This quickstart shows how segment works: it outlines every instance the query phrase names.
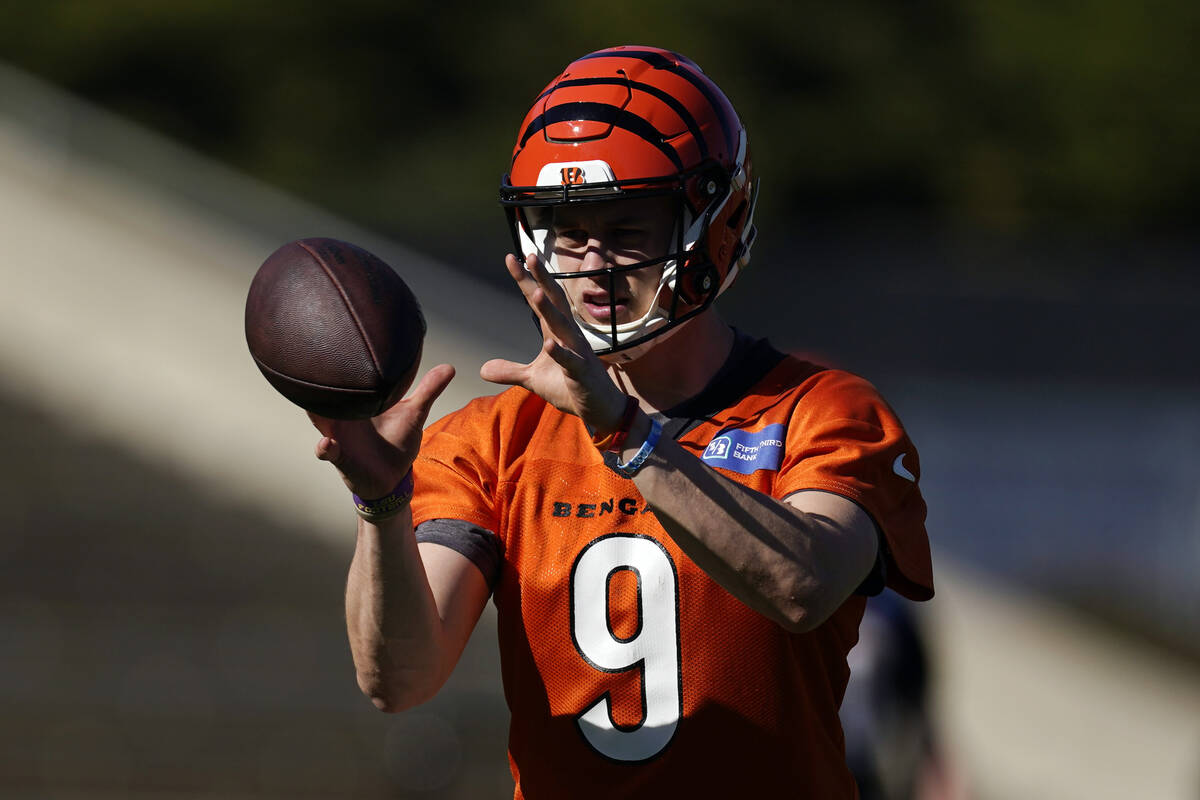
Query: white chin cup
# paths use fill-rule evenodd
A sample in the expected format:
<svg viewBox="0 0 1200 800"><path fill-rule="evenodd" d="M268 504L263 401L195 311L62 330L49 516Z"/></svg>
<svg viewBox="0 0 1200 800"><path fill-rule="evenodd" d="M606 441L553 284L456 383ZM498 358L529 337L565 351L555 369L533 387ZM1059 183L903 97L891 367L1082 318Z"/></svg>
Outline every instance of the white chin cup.
<svg viewBox="0 0 1200 800"><path fill-rule="evenodd" d="M623 364L632 362L640 358L650 350L678 333L688 323L684 322L673 326L651 339L615 352L602 353L598 357L604 362L610 364Z"/></svg>

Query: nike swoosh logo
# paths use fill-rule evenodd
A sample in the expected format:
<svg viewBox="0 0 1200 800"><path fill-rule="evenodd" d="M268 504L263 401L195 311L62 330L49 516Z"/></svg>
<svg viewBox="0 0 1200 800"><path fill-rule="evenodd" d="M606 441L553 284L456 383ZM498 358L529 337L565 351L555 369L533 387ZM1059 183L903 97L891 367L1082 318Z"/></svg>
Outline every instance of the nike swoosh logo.
<svg viewBox="0 0 1200 800"><path fill-rule="evenodd" d="M895 474L912 482L916 482L916 477L902 463L905 453L902 453L897 456L892 465L892 469Z"/></svg>

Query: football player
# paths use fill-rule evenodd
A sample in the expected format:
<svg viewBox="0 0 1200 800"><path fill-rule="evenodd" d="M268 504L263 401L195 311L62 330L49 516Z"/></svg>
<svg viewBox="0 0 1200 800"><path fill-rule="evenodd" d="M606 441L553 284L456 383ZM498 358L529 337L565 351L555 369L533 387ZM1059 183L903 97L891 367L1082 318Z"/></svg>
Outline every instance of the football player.
<svg viewBox="0 0 1200 800"><path fill-rule="evenodd" d="M866 597L888 586L912 599L928 599L933 590L917 453L896 416L871 385L859 377L794 358L722 321L713 303L750 259L757 184L744 127L723 93L690 59L653 47L615 47L578 58L539 94L525 117L500 191L517 247L505 267L533 311L543 344L530 363L490 360L480 375L511 389L481 398L421 431L430 405L453 375L446 364L430 370L409 399L368 423L315 419L323 434L316 453L336 466L354 493L361 520L347 591L347 623L360 686L381 709L400 710L430 699L450 674L489 597L497 606L504 690L512 714L508 753L518 798L691 796L855 797L837 714Z"/></svg>

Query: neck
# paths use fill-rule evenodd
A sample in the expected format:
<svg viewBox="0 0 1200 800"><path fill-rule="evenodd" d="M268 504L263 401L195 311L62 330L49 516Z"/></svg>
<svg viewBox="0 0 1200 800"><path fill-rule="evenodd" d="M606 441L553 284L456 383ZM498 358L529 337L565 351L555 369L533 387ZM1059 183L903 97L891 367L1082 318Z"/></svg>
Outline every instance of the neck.
<svg viewBox="0 0 1200 800"><path fill-rule="evenodd" d="M735 336L733 330L710 307L631 363L609 365L609 374L622 390L640 400L643 409L664 410L696 395L704 388L724 363L732 348Z"/></svg>

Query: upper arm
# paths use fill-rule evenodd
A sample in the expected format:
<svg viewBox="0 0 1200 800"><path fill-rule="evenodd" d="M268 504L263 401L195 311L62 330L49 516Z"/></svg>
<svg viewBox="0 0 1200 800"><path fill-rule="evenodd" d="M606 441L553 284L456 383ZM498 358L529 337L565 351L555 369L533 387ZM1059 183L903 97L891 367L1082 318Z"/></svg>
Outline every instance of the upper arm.
<svg viewBox="0 0 1200 800"><path fill-rule="evenodd" d="M829 370L812 379L812 384L796 404L787 432L783 461L772 495L785 498L803 490L823 490L839 497L844 513L834 515L864 534L859 541L865 542L869 521L877 525L875 548L887 548L880 563L886 567L886 585L913 600L925 600L933 595L932 568L927 534L925 529L926 507L918 485L921 472L918 453L898 417L870 383L848 373ZM802 509L812 500L796 496L789 504Z"/></svg>
<svg viewBox="0 0 1200 800"><path fill-rule="evenodd" d="M863 508L846 497L831 492L819 490L800 490L787 495L782 501L805 516L814 527L814 555L820 583L826 588L822 595L828 598L830 614L859 587L875 565L879 549L879 537L875 523Z"/></svg>
<svg viewBox="0 0 1200 800"><path fill-rule="evenodd" d="M490 588L480 569L467 557L446 546L430 542L418 543L418 549L442 625L442 652L451 664L457 661L482 613L490 595Z"/></svg>

